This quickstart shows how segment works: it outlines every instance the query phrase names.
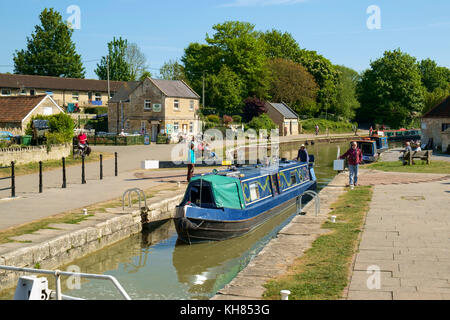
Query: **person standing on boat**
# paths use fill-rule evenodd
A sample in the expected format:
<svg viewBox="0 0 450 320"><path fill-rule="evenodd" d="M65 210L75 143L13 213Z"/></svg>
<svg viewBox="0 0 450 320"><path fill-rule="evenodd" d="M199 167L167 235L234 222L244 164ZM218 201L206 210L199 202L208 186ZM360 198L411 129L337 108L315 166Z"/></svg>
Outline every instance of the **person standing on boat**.
<svg viewBox="0 0 450 320"><path fill-rule="evenodd" d="M310 163L309 162L309 157L308 153L304 144L302 144L298 152L297 161L304 162Z"/></svg>
<svg viewBox="0 0 450 320"><path fill-rule="evenodd" d="M357 185L359 164L362 163L362 153L361 149L358 148L357 143L356 141L352 141L351 148L341 156L340 155L340 159L344 159L347 158L349 169L349 185L351 189L352 189Z"/></svg>
<svg viewBox="0 0 450 320"><path fill-rule="evenodd" d="M188 163L187 182L189 183L193 175L194 171L194 166L196 161L195 150L195 144L193 140L189 145L190 147L188 157Z"/></svg>

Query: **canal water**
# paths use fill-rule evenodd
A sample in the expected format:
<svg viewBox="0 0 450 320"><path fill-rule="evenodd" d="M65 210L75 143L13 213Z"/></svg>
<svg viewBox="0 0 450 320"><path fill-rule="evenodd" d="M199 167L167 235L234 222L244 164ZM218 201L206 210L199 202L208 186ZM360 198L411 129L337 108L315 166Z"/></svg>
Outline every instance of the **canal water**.
<svg viewBox="0 0 450 320"><path fill-rule="evenodd" d="M117 278L132 299L170 300L189 299L209 299L234 278L248 263L295 215L295 207L291 207L252 232L242 237L224 241L187 245L177 240L177 235L172 221L168 221L153 230L138 234L86 257L72 262L70 266L76 266L80 272L111 275ZM315 156L315 171L318 181L318 191L327 185L335 175L332 166L339 146L341 154L350 146L347 141L337 143L318 143L307 146L308 153ZM82 280L81 284L63 279L62 284L63 294L89 299L122 299L111 282L96 280ZM289 143L280 146L280 157L295 159L300 143ZM14 290L1 294L0 299L12 299ZM51 276L49 282L50 287L55 288ZM67 270L69 266L63 266L59 270Z"/></svg>

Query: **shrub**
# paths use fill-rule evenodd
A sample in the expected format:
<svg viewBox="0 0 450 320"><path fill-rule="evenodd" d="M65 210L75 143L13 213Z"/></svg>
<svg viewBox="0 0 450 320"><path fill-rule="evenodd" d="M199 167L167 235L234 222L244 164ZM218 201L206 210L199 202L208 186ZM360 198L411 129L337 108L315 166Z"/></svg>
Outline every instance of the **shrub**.
<svg viewBox="0 0 450 320"><path fill-rule="evenodd" d="M230 124L233 122L233 118L227 115L224 115L223 118L223 122L225 125L229 125Z"/></svg>
<svg viewBox="0 0 450 320"><path fill-rule="evenodd" d="M248 123L248 127L254 129L258 132L262 129L266 129L269 133L271 129L276 129L277 127L275 123L272 120L267 114L262 114L259 116L255 117Z"/></svg>
<svg viewBox="0 0 450 320"><path fill-rule="evenodd" d="M232 118L234 123L242 123L242 117L239 115L233 115Z"/></svg>
<svg viewBox="0 0 450 320"><path fill-rule="evenodd" d="M206 118L208 122L212 122L218 124L220 123L220 119L219 116L215 115L210 115L206 116Z"/></svg>

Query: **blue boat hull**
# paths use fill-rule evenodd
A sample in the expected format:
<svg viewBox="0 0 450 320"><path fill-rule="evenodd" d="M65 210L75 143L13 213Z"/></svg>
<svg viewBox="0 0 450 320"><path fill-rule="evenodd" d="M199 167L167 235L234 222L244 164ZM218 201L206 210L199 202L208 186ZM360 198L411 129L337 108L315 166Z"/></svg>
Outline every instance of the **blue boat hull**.
<svg viewBox="0 0 450 320"><path fill-rule="evenodd" d="M279 214L286 208L296 201L296 198L308 190L316 190L316 180L311 180L302 184L297 187L273 197L266 199L255 205L242 210L225 208L217 209L202 208L193 206L181 206L177 207L177 214L175 218L175 226L180 240L189 243L207 241L219 241L241 236L253 230L275 216Z"/></svg>

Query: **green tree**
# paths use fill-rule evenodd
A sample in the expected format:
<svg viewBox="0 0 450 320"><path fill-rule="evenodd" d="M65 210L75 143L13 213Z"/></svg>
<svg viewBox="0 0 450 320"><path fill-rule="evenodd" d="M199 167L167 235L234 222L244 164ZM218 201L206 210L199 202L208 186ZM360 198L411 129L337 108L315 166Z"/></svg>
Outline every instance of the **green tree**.
<svg viewBox="0 0 450 320"><path fill-rule="evenodd" d="M382 57L372 62L369 69L364 72L360 82L357 87L358 96L361 106L357 113L359 122L372 122L388 124L394 127L406 126L419 117L424 105L424 88L421 82L421 75L415 58L397 49L393 51L386 51Z"/></svg>
<svg viewBox="0 0 450 320"><path fill-rule="evenodd" d="M422 79L422 83L426 88L428 92L433 92L437 88L445 89L450 82L450 69L443 67L439 67L436 62L430 59L424 59L418 64Z"/></svg>
<svg viewBox="0 0 450 320"><path fill-rule="evenodd" d="M434 91L425 93L424 110L423 108L422 114L425 114L441 102L450 95L450 83L448 83L446 88L442 88L438 87L434 89Z"/></svg>
<svg viewBox="0 0 450 320"><path fill-rule="evenodd" d="M270 85L270 89L269 93L273 102L285 102L299 114L311 114L314 109L317 93L319 89L312 75L301 65L292 61L279 58L268 60L268 67L272 74Z"/></svg>
<svg viewBox="0 0 450 320"><path fill-rule="evenodd" d="M27 37L27 50L16 51L13 58L14 62L14 73L19 74L50 76L72 78L85 78L85 70L82 64L81 57L76 51L75 45L71 38L74 31L63 21L61 14L52 8L46 8L41 12L40 17L41 24L35 26L35 30L31 37Z"/></svg>
<svg viewBox="0 0 450 320"><path fill-rule="evenodd" d="M335 66L335 68L339 73L339 82L337 86L337 96L336 98L337 102L332 111L337 115L342 117L346 119L346 120L353 119L355 115L355 111L360 107L360 103L357 99L356 92L356 87L360 79L359 74L355 70L348 68L344 66Z"/></svg>
<svg viewBox="0 0 450 320"><path fill-rule="evenodd" d="M261 39L265 42L266 46L265 54L267 58L272 59L281 58L293 61L298 61L298 57L300 50L300 46L290 33L286 32L282 32L274 29L261 34Z"/></svg>
<svg viewBox="0 0 450 320"><path fill-rule="evenodd" d="M268 134L269 133L271 129L276 129L277 127L276 125L270 117L266 114L262 114L260 115L255 117L248 123L248 127L254 129L258 132L262 129L268 130Z"/></svg>
<svg viewBox="0 0 450 320"><path fill-rule="evenodd" d="M164 63L164 64L160 69L160 74L162 79L169 80L186 80L186 78L184 72L184 67L177 60L173 61L174 60L169 60L168 62Z"/></svg>
<svg viewBox="0 0 450 320"><path fill-rule="evenodd" d="M214 25L212 29L216 31L211 37L207 34L206 41L209 45L219 49L219 61L226 65L242 79L245 84L245 92L244 96L255 96L261 98L267 97L269 74L265 62L265 44L258 32L254 30L254 25L246 22L234 21L229 21L224 23Z"/></svg>
<svg viewBox="0 0 450 320"><path fill-rule="evenodd" d="M210 75L207 81L210 94L210 106L215 107L220 114L235 114L240 113L243 99L244 84L240 77L228 67L225 64L217 75Z"/></svg>
<svg viewBox="0 0 450 320"><path fill-rule="evenodd" d="M102 58L95 71L100 80L108 80L108 56L109 58L109 79L113 81L129 81L133 80L132 71L130 66L127 60L127 55L128 41L120 37L119 39L114 38L111 42L108 43L108 55L103 57Z"/></svg>
<svg viewBox="0 0 450 320"><path fill-rule="evenodd" d="M133 43L127 45L125 56L125 60L129 67L130 73L130 80L134 81L141 78L145 74L147 74L147 60L144 53L140 49L138 45Z"/></svg>

